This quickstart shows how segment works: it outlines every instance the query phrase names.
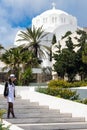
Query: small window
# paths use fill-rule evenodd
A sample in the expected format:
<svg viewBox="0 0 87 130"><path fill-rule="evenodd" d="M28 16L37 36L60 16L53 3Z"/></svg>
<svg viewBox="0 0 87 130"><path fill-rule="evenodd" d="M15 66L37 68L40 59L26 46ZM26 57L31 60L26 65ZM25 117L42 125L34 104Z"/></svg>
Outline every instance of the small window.
<svg viewBox="0 0 87 130"><path fill-rule="evenodd" d="M52 17L52 23L56 23L57 21L57 17Z"/></svg>
<svg viewBox="0 0 87 130"><path fill-rule="evenodd" d="M43 18L43 23L47 23L47 18Z"/></svg>
<svg viewBox="0 0 87 130"><path fill-rule="evenodd" d="M57 17L55 17L55 24L57 21Z"/></svg>
<svg viewBox="0 0 87 130"><path fill-rule="evenodd" d="M62 24L63 23L67 22L66 21L66 20L63 16L61 19Z"/></svg>
<svg viewBox="0 0 87 130"><path fill-rule="evenodd" d="M63 23L63 18L61 18L61 23Z"/></svg>
<svg viewBox="0 0 87 130"><path fill-rule="evenodd" d="M64 22L65 24L66 20L64 17Z"/></svg>

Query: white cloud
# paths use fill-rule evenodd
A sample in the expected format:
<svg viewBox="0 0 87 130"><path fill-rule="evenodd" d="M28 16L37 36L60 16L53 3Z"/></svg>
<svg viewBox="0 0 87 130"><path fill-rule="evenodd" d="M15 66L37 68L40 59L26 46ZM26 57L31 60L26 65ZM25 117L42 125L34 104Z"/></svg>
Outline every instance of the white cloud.
<svg viewBox="0 0 87 130"><path fill-rule="evenodd" d="M6 48L8 48L14 45L14 39L16 34L19 29L17 28L13 28L9 26L8 27L4 26L6 27L0 27L1 31L0 32L0 44L1 44Z"/></svg>
<svg viewBox="0 0 87 130"><path fill-rule="evenodd" d="M0 17L0 44L1 44L5 47L12 46L13 45L15 36L17 32L20 28L21 27L13 28L7 21L7 20L2 17Z"/></svg>
<svg viewBox="0 0 87 130"><path fill-rule="evenodd" d="M87 0L81 1L83 0L77 0L79 1L73 0L33 0L35 1L31 0L0 0L0 43L5 46L13 45L16 34L19 29L21 29L20 24L19 24L21 21L26 22L24 21L26 17L30 19L48 9L51 9L52 7L52 2L55 2L56 4L56 8L64 10L69 13L73 13L71 14L74 15L78 17L78 20L81 20L79 23L81 23L82 19L83 17L83 21L86 25L87 17L85 17L85 13L87 13L87 7L86 9L87 1ZM16 25L18 26L13 26Z"/></svg>
<svg viewBox="0 0 87 130"><path fill-rule="evenodd" d="M40 6L43 6L44 2L40 1L42 0L37 0L33 2L32 0L25 0L27 1L23 0L1 0L0 7L0 43L5 47L10 46L14 44L14 40L17 32L20 28L21 29L19 24L19 27L13 27L13 23L16 24L20 23L22 20L23 22L23 20L25 16L29 17L33 17L33 14L40 10L41 10L42 7ZM38 2L38 6L37 4Z"/></svg>

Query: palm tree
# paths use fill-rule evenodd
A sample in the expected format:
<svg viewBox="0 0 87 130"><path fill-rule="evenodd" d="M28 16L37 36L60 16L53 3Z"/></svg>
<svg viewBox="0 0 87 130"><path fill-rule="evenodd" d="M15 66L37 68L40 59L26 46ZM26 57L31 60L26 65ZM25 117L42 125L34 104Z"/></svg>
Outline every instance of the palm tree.
<svg viewBox="0 0 87 130"><path fill-rule="evenodd" d="M4 69L8 69L8 67L10 72L16 71L14 72L16 73L17 72L18 73L20 69L21 59L22 58L20 54L20 52L21 48L11 48L11 49L4 51L6 52L2 54L1 60L5 63L6 63L6 67L2 68Z"/></svg>
<svg viewBox="0 0 87 130"><path fill-rule="evenodd" d="M1 51L6 49L0 44L0 58L2 54L2 52Z"/></svg>
<svg viewBox="0 0 87 130"><path fill-rule="evenodd" d="M27 50L20 53L22 53L22 63L24 67L23 66L24 69L28 67L29 65L32 69L32 67L38 66L38 64L37 60L34 56L32 52L32 51Z"/></svg>
<svg viewBox="0 0 87 130"><path fill-rule="evenodd" d="M34 26L33 29L29 28L26 28L26 31L20 31L22 32L18 35L21 37L17 40L17 42L20 41L24 41L26 44L27 42L27 44L23 46L23 51L28 49L29 50L33 50L31 51L35 54L34 55L38 60L39 63L40 58L45 57L45 53L48 54L49 54L49 49L50 51L49 47L48 47L44 45L40 44L45 36L48 34L43 32L45 31L42 30L42 27L39 27L37 30Z"/></svg>
<svg viewBox="0 0 87 130"><path fill-rule="evenodd" d="M34 57L32 53L32 52L27 50L25 53L25 51L23 52L20 51L24 48L20 47L16 47L18 48L10 48L10 49L5 51L5 53L3 53L1 59L6 65L6 66L2 69L5 70L9 69L9 73L15 73L15 74L17 78L18 84L22 83L22 81L25 82L24 80L25 78L26 79L25 75L23 80L22 79L25 72L26 72L26 73L28 76L29 78L29 75L32 75L31 74L30 70L31 68L32 67L36 65L38 65L37 61ZM28 71L29 73L30 71L30 74L29 74Z"/></svg>
<svg viewBox="0 0 87 130"><path fill-rule="evenodd" d="M4 48L0 43L0 50L4 49Z"/></svg>

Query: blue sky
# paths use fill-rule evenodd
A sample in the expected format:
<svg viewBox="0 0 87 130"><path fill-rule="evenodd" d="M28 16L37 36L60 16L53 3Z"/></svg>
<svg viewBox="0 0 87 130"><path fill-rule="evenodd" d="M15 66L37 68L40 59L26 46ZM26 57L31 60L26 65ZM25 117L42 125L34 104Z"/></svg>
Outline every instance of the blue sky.
<svg viewBox="0 0 87 130"><path fill-rule="evenodd" d="M32 18L38 15L47 10L52 8L52 2L55 2L56 4L56 8L64 11L76 17L78 22L78 26L83 27L87 27L87 0L0 0L0 45L1 43L4 47L8 47L13 45L14 44L14 40L17 32L21 29L21 30L27 28L25 27L31 26Z"/></svg>

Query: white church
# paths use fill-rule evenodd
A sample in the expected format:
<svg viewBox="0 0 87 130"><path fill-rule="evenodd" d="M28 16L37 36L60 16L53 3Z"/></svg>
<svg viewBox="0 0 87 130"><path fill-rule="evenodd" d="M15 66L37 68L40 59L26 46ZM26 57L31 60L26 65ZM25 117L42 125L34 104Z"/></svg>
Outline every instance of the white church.
<svg viewBox="0 0 87 130"><path fill-rule="evenodd" d="M53 34L57 35L56 36L57 42L55 45L59 43L58 42L59 40L63 49L65 46L65 42L63 41L61 41L61 37L65 35L66 32L71 31L73 36L77 34L74 32L78 29L76 28L80 28L77 25L77 18L61 10L57 9L56 8L56 4L54 3L52 3L52 9L47 10L44 12L37 16L32 19L32 29L34 25L35 28L38 28L42 26L42 27L45 33L46 32L50 34L46 36L44 40L43 38L43 44L48 45L46 46L51 46L51 43ZM54 62L53 60L53 63L49 61L48 55L47 58L43 59L44 63L43 61L42 66L46 67L47 66L53 67L52 66L52 65ZM20 31L22 30L18 31L17 35L16 36L14 44L18 46L24 44L21 40L21 42L16 42L19 38L18 34L20 34ZM54 45L52 52L53 50L53 54L56 50L56 48Z"/></svg>
<svg viewBox="0 0 87 130"><path fill-rule="evenodd" d="M51 34L55 34L58 42L61 38L61 36L66 35L64 34L68 31L75 32L77 29L77 21L76 17L73 16L61 10L57 9L56 10L56 6L55 3L52 3L52 9L48 10L47 10L41 14L37 16L32 19L32 27L35 26L35 28L41 27L42 26L44 31L47 32L49 32ZM19 43L17 42L16 41L18 39L18 35L20 32L19 30L16 36L15 41L16 42L14 44L18 46L19 45L24 43L20 42ZM53 38L49 36L50 37L48 37L45 39L49 41Z"/></svg>
<svg viewBox="0 0 87 130"><path fill-rule="evenodd" d="M65 36L65 34L67 31L71 31L72 33L76 31L77 29L77 21L76 17L73 16L61 10L57 9L56 10L56 6L55 3L52 3L52 9L48 10L47 10L41 14L37 16L32 19L32 27L35 26L35 28L41 27L42 25L44 32L48 32L50 35L46 37L46 39L45 38L44 43L45 41L46 40L46 44L48 40L48 46L51 46L49 45L51 42L52 38L52 34L55 34L58 42L64 34ZM19 37L18 35L20 32L19 30L16 36L14 44L18 46L24 43L21 42L16 42Z"/></svg>
<svg viewBox="0 0 87 130"><path fill-rule="evenodd" d="M61 39L61 35L62 37L67 31L71 31L72 32L76 31L77 27L77 21L76 17L73 16L61 10L59 10L55 8L55 4L53 2L52 6L53 4L53 8L44 12L41 14L32 19L32 26L35 26L37 28L43 26L43 30L44 28L45 32L49 32L55 34L57 38L57 40L60 40Z"/></svg>

